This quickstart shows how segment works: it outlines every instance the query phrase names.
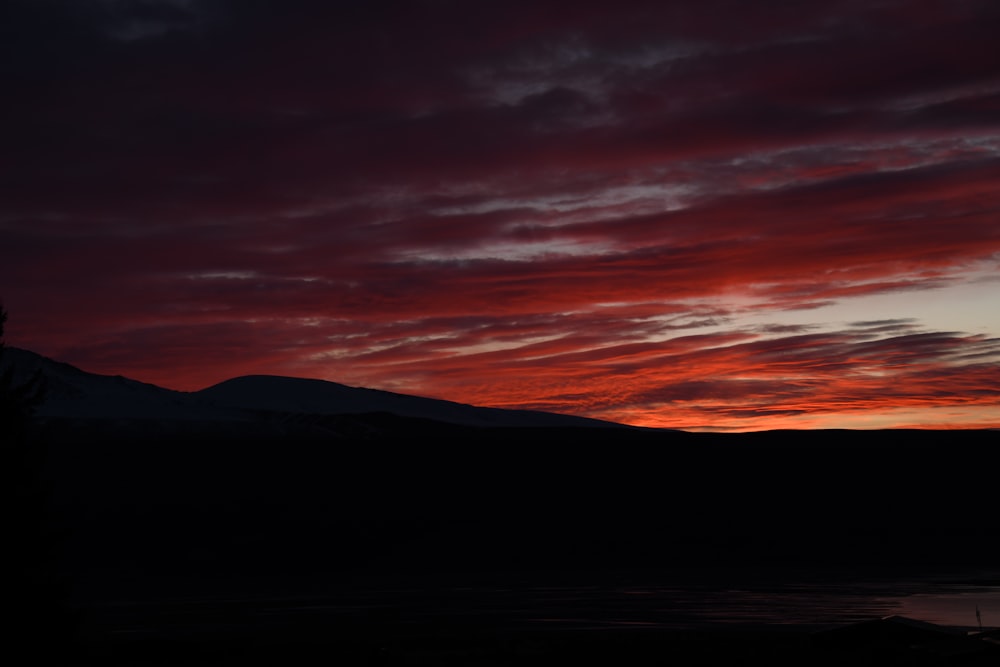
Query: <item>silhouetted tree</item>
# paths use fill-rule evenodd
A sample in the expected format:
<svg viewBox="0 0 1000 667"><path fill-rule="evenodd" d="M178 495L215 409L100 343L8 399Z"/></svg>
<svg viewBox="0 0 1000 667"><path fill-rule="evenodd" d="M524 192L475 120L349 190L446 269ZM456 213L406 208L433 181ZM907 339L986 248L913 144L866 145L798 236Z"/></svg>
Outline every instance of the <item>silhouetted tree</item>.
<svg viewBox="0 0 1000 667"><path fill-rule="evenodd" d="M44 664L67 647L72 625L64 604L64 588L57 564L55 531L49 491L43 474L47 453L41 441L30 436L29 429L34 412L44 399L44 379L39 368L28 380L18 380L18 370L7 358L3 337L7 314L0 303L0 458L0 509L2 525L4 565L0 575L0 602L6 619L1 625L0 654L17 655L24 652L31 656L25 664Z"/></svg>
<svg viewBox="0 0 1000 667"><path fill-rule="evenodd" d="M16 370L13 364L5 364L5 349L4 332L8 314L0 302L0 376L0 433L11 442L23 440L32 415L44 399L44 379L39 368L28 381L20 383L16 382Z"/></svg>

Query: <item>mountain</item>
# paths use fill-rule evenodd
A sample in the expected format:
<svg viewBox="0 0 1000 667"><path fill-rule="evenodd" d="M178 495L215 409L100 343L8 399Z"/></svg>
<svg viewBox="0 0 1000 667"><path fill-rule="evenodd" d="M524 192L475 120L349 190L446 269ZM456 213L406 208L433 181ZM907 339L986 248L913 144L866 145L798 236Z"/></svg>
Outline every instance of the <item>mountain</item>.
<svg viewBox="0 0 1000 667"><path fill-rule="evenodd" d="M94 374L23 349L8 348L7 353L20 376L26 377L40 367L47 383L47 399L38 412L40 417L52 419L104 419L215 422L255 422L266 420L272 423L280 416L299 425L320 423L323 417L380 413L401 417L475 427L607 427L628 428L621 424L555 413L482 407L442 400L350 386L324 380L262 375L237 377L196 392L175 391L123 377Z"/></svg>
<svg viewBox="0 0 1000 667"><path fill-rule="evenodd" d="M94 646L147 639L200 649L190 641L208 636L226 651L232 633L256 649L258 639L300 646L299 637L355 636L440 626L449 639L474 626L497 628L494 605L471 614L446 596L457 591L496 590L525 615L537 613L513 592L525 580L556 593L566 580L617 587L630 578L645 587L665 578L705 577L724 590L739 590L738 573L760 571L779 580L792 573L857 573L945 568L976 572L1000 563L1000 538L993 517L1000 457L995 433L984 431L782 431L742 434L718 434L633 428L561 415L491 409L297 378L258 376L236 378L197 392L178 392L116 376L95 375L26 351L7 349L23 376L41 368L50 389L35 436L46 461L42 481L58 544L60 575L72 584L72 607L83 611ZM635 603L629 599L603 610L618 622ZM429 590L425 598L404 598L413 590ZM576 606L577 598L565 597L558 605ZM148 648L160 657L162 642ZM100 664L132 664L123 658Z"/></svg>
<svg viewBox="0 0 1000 667"><path fill-rule="evenodd" d="M493 427L621 427L622 425L603 421L547 412L480 407L454 402L371 389L353 387L322 380L260 375L254 375L231 379L195 393L195 396L213 405L298 414L328 415L384 413L470 426Z"/></svg>
<svg viewBox="0 0 1000 667"><path fill-rule="evenodd" d="M248 418L238 410L224 410L207 404L188 393L174 391L120 376L109 376L90 373L68 364L56 361L23 349L6 348L7 362L15 367L15 377L24 380L40 368L46 383L46 398L37 415L44 418L156 420L190 419L199 420L240 420Z"/></svg>

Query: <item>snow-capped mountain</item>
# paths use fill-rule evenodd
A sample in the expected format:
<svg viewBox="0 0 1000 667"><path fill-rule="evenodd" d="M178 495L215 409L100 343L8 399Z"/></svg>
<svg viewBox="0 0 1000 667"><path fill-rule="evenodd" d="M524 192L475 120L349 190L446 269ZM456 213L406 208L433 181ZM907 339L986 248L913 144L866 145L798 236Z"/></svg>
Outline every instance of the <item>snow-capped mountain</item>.
<svg viewBox="0 0 1000 667"><path fill-rule="evenodd" d="M4 354L4 362L15 367L15 377L22 381L40 369L45 379L45 400L37 412L38 416L80 419L165 420L241 420L247 418L241 411L229 409L225 410L207 404L192 394L174 391L120 376L112 376L89 373L69 364L59 362L26 350L8 347Z"/></svg>
<svg viewBox="0 0 1000 667"><path fill-rule="evenodd" d="M231 379L193 394L213 405L288 413L322 415L357 414L380 412L469 426L501 427L506 426L531 427L558 426L620 426L612 423L566 415L534 411L480 407L454 402L364 388L353 387L322 380L260 375Z"/></svg>
<svg viewBox="0 0 1000 667"><path fill-rule="evenodd" d="M123 377L94 374L22 349L6 348L6 363L14 365L19 377L25 378L40 368L47 384L46 400L37 413L42 417L141 420L194 420L207 422L232 421L253 421L261 418L261 413L322 416L383 413L467 426L504 427L624 427L616 423L545 412L479 407L455 402L349 386L323 380L261 375L234 378L196 392L175 391Z"/></svg>

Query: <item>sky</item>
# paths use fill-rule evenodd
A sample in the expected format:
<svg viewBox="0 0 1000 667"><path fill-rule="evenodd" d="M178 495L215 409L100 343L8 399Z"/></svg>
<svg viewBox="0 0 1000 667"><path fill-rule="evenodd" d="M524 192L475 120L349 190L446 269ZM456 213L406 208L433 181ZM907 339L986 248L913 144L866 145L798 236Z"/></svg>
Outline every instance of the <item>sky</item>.
<svg viewBox="0 0 1000 667"><path fill-rule="evenodd" d="M723 431L787 428L1000 427L1000 5L994 0L626 1L5 0L0 12L0 296L9 314L6 342L82 367L190 392L246 373L292 375L489 406L546 410L647 426Z"/></svg>

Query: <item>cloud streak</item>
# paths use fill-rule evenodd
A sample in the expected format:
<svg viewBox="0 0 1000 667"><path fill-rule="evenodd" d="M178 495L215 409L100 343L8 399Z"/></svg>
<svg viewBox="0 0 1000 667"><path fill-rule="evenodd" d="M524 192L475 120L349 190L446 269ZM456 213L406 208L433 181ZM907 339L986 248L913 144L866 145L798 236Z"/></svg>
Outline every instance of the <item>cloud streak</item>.
<svg viewBox="0 0 1000 667"><path fill-rule="evenodd" d="M477 3L372 3L350 9L317 2L159 1L135 6L97 1L76 4L13 2L4 9L1 77L12 102L1 111L4 149L0 164L0 290L19 323L10 341L86 366L189 390L249 371L293 373L484 404L548 409L654 425L731 429L842 423L998 425L996 342L1000 321L973 317L984 306L969 301L967 331L932 313L935 300L966 301L999 264L1000 56L994 44L1000 13L990 1L835 2L821 8L782 3ZM864 327L863 303L892 297L894 322Z"/></svg>

